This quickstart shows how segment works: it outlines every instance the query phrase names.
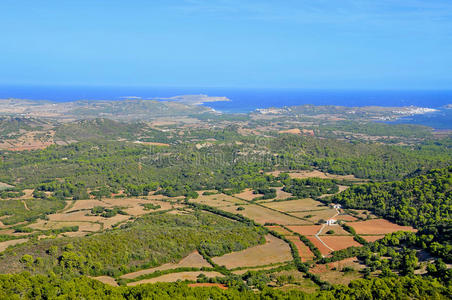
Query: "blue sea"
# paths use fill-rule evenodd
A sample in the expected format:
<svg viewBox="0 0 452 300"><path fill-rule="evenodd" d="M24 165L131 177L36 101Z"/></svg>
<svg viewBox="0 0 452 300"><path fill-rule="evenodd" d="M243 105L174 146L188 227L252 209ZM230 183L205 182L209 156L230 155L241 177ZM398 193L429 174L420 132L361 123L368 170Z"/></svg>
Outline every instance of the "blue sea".
<svg viewBox="0 0 452 300"><path fill-rule="evenodd" d="M335 90L285 89L217 88L175 88L99 86L95 87L91 86L0 86L0 98L14 98L38 100L48 100L58 102L65 102L79 100L120 100L130 97L138 97L144 99L162 98L190 94L206 94L210 96L226 96L232 101L226 102L212 102L204 104L220 112L237 113L244 113L252 111L258 108L279 107L308 104L321 105L362 106L416 106L440 109L438 112L404 118L396 122L401 123L421 124L440 129L452 129L452 110L442 108L446 105L452 104L452 90Z"/></svg>

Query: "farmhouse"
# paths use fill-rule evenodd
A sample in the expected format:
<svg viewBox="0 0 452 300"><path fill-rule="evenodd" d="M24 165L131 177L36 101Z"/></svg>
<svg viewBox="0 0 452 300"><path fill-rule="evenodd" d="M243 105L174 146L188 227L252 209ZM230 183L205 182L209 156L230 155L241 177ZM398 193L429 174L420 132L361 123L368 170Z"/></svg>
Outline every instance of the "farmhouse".
<svg viewBox="0 0 452 300"><path fill-rule="evenodd" d="M333 208L337 209L341 209L341 204L333 204Z"/></svg>
<svg viewBox="0 0 452 300"><path fill-rule="evenodd" d="M335 225L337 221L334 219L330 219L326 221L326 223L328 226Z"/></svg>

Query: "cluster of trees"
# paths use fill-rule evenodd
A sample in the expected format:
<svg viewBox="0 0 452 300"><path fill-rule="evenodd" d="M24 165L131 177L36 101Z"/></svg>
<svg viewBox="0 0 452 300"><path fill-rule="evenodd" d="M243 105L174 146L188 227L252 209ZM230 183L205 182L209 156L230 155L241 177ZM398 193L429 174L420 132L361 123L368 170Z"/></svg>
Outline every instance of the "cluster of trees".
<svg viewBox="0 0 452 300"><path fill-rule="evenodd" d="M431 128L424 126L419 125L403 124L390 124L371 122L365 122L343 121L338 123L320 126L320 130L325 132L340 131L355 133L360 133L372 136L399 137L416 138L425 138L431 136Z"/></svg>
<svg viewBox="0 0 452 300"><path fill-rule="evenodd" d="M46 194L41 192L52 192L52 197L56 199L62 199L71 198L74 200L78 200L89 199L89 195L86 187L84 183L73 183L69 181L62 182L58 181L53 181L40 184L35 188L33 195L36 198L47 198Z"/></svg>
<svg viewBox="0 0 452 300"><path fill-rule="evenodd" d="M395 277L364 279L352 281L348 286L334 286L329 290L317 292L310 294L295 290L285 292L277 289L264 288L259 292L231 288L224 290L217 288L192 288L183 282L175 283L167 283L149 284L130 287L112 287L84 276L66 280L53 276L37 275L33 276L28 273L11 275L0 275L0 298L5 299L56 299L61 297L75 299L188 299L251 299L255 300L264 299L323 299L327 300L342 299L440 299L451 299L451 290L437 282L433 282L417 277ZM249 281L255 282L260 279L252 276Z"/></svg>
<svg viewBox="0 0 452 300"><path fill-rule="evenodd" d="M121 209L123 209L123 207L117 207L107 208L100 206L96 206L91 209L91 214L94 215L103 217L108 218L116 216L117 214L126 215L127 215L127 213Z"/></svg>
<svg viewBox="0 0 452 300"><path fill-rule="evenodd" d="M19 189L12 188L8 188L0 191L0 198L4 199L11 198L18 198L26 194Z"/></svg>
<svg viewBox="0 0 452 300"><path fill-rule="evenodd" d="M452 256L452 246L450 242L452 241L452 225L450 217L452 213L452 167L441 169L436 169L431 171L426 174L406 179L402 181L383 183L372 183L363 185L355 186L339 194L332 197L332 200L341 203L346 207L351 208L367 209L378 215L386 218L403 225L411 225L420 230L418 235L423 237L424 242L430 243L430 249L444 257ZM432 238L428 241L429 236Z"/></svg>
<svg viewBox="0 0 452 300"><path fill-rule="evenodd" d="M259 188L256 190L252 192L255 194L262 194L262 196L254 198L256 199L254 200L258 200L271 199L276 198L276 189L272 188Z"/></svg>
<svg viewBox="0 0 452 300"><path fill-rule="evenodd" d="M406 146L384 145L372 143L360 143L348 142L331 139L320 139L312 137L299 137L292 135L286 135L270 140L268 147L277 154L272 160L289 169L317 168L330 173L342 175L352 174L359 178L365 178L377 180L398 180L417 172L447 166L452 161L451 144L450 139L423 142L416 146Z"/></svg>
<svg viewBox="0 0 452 300"><path fill-rule="evenodd" d="M2 223L6 225L11 225L26 221L30 222L38 219L39 218L45 218L46 215L54 213L61 209L65 207L65 202L63 201L52 199L39 199L41 200L33 199L19 200L13 199L15 200L4 200L0 201L0 216L4 218L2 218Z"/></svg>
<svg viewBox="0 0 452 300"><path fill-rule="evenodd" d="M0 262L0 272L16 272L29 269L25 264L16 264L23 255L32 255L34 260L38 258L44 263L32 266L37 272L53 272L57 274L89 274L94 275L107 274L115 276L119 274L160 265L164 263L177 261L186 256L191 252L200 247L210 256L219 256L232 251L238 251L263 242L265 231L253 225L235 222L219 216L196 211L192 214L176 215L156 213L145 216L133 222L126 223L119 228L94 235L83 237L40 240L35 242L16 246L5 251Z"/></svg>
<svg viewBox="0 0 452 300"><path fill-rule="evenodd" d="M286 192L290 193L294 196L299 198L318 197L324 194L333 194L338 192L339 188L335 180L327 179L316 178L294 179L288 179L282 179L283 184L285 185L283 189Z"/></svg>
<svg viewBox="0 0 452 300"><path fill-rule="evenodd" d="M450 142L446 141L427 142L415 147L395 146L344 142L330 139L319 139L287 135L270 138L264 143L260 144L254 141L254 137L245 137L227 133L235 131L231 129L222 133L228 136L227 142L217 142L208 147L198 149L191 143L173 145L169 147L149 147L145 145L122 142L95 141L87 141L64 146L52 146L42 150L18 152L5 152L0 163L0 182L14 183L21 179L18 188L36 188L40 191L52 191L55 197L71 197L77 199L83 199L87 197L86 189L93 190L98 197L106 196L109 191L113 192L124 188L127 194L133 196L143 195L159 188L169 195L183 195L190 191L209 189L240 191L246 188L269 188L282 185L275 177L264 173L277 167L287 170L315 168L337 174L353 174L359 178L382 179L399 179L423 170L448 165L452 159L450 152ZM234 143L228 141L240 141L243 143Z"/></svg>

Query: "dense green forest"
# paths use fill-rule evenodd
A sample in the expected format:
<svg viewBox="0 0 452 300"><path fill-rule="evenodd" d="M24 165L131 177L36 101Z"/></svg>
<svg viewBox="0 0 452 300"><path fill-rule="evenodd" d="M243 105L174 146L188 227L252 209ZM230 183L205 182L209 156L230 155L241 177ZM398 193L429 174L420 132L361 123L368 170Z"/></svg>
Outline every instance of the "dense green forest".
<svg viewBox="0 0 452 300"><path fill-rule="evenodd" d="M198 150L193 143L174 145L170 147L148 146L124 142L82 142L64 146L51 146L43 150L19 152L1 152L3 159L0 163L0 181L20 187L36 187L43 183L57 186L69 196L82 197L87 196L82 190L89 188L106 188L115 190L152 183L156 187L178 191L170 195L184 195L192 190L232 188L236 189L269 187L274 179L262 173L262 170L282 169L293 170L317 168L324 171L336 174L352 174L360 178L392 180L421 173L432 168L448 166L452 158L450 140L430 142L415 147L366 144L283 135L275 138L261 139L246 137L240 139L240 144L232 143L214 143ZM66 180L62 185L61 179Z"/></svg>
<svg viewBox="0 0 452 300"><path fill-rule="evenodd" d="M421 240L428 245L432 252L448 260L452 258L452 186L452 167L441 169L436 169L422 175L400 181L381 183L370 183L353 187L333 197L332 200L343 204L348 208L368 209L378 215L403 225L411 225L420 230L418 235Z"/></svg>

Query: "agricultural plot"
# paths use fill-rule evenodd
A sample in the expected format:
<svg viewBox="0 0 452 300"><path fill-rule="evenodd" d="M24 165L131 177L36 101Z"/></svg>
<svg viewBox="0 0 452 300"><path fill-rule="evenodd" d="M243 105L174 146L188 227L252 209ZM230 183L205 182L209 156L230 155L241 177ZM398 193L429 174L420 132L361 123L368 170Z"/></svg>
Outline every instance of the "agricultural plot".
<svg viewBox="0 0 452 300"><path fill-rule="evenodd" d="M282 189L284 188L280 187L276 187L275 189L276 191L276 195L277 195L275 199L280 200L286 199L292 197L292 194L284 191Z"/></svg>
<svg viewBox="0 0 452 300"><path fill-rule="evenodd" d="M358 247L362 246L359 243L354 240L353 236L344 236L324 235L326 236L321 236L321 240L323 241L330 247L335 251L345 249L353 246Z"/></svg>
<svg viewBox="0 0 452 300"><path fill-rule="evenodd" d="M23 239L18 239L12 240L1 242L0 243L0 252L2 252L8 248L10 246L27 242L29 240L25 238Z"/></svg>
<svg viewBox="0 0 452 300"><path fill-rule="evenodd" d="M407 231L416 232L417 230L410 226L401 226L384 219L374 219L370 220L348 223L358 234L363 235L379 235L386 234L398 231Z"/></svg>
<svg viewBox="0 0 452 300"><path fill-rule="evenodd" d="M196 199L189 200L195 203L208 205L214 207L218 207L223 209L225 207L232 207L236 208L238 204L239 205L245 205L248 203L247 202L225 194L203 195L200 193L199 197Z"/></svg>
<svg viewBox="0 0 452 300"><path fill-rule="evenodd" d="M184 267L195 267L199 268L206 267L212 267L197 251L195 251L177 263L170 263L164 264L158 267L142 270L135 272L129 273L121 276L121 278L126 279L132 279L144 275L153 273L157 271L169 270Z"/></svg>
<svg viewBox="0 0 452 300"><path fill-rule="evenodd" d="M286 227L295 232L305 236L312 236L316 234L322 227L322 225L314 225L300 226L294 225L292 226L288 226Z"/></svg>
<svg viewBox="0 0 452 300"><path fill-rule="evenodd" d="M284 262L292 260L292 257L289 246L286 242L271 235L266 235L266 244L256 246L240 251L231 253L218 257L214 257L213 260L218 265L231 269L241 267L250 267Z"/></svg>
<svg viewBox="0 0 452 300"><path fill-rule="evenodd" d="M314 266L310 271L314 274L318 275L322 280L327 281L333 284L342 284L347 285L352 280L358 279L363 276L358 272L366 266L360 264L356 257L352 257L339 261L326 264L319 264Z"/></svg>
<svg viewBox="0 0 452 300"><path fill-rule="evenodd" d="M299 179L312 178L333 179L347 180L356 181L363 181L362 179L358 179L353 175L339 175L322 172L318 170L312 170L314 171L305 170L307 171L289 172L288 173L290 178L295 178ZM274 171L267 174L272 174L273 176L277 176L281 173L284 173L281 171Z"/></svg>
<svg viewBox="0 0 452 300"><path fill-rule="evenodd" d="M240 193L234 195L235 197L249 201L253 200L255 198L262 196L262 194L254 194L252 189L246 189L246 190Z"/></svg>
<svg viewBox="0 0 452 300"><path fill-rule="evenodd" d="M344 215L342 214L335 217L336 221L337 220L348 222L350 222L356 221L359 220L355 217L350 215Z"/></svg>
<svg viewBox="0 0 452 300"><path fill-rule="evenodd" d="M91 277L91 278L99 281L105 284L112 286L118 286L118 284L114 278L109 276L100 276L96 277Z"/></svg>
<svg viewBox="0 0 452 300"><path fill-rule="evenodd" d="M129 286L134 286L142 284L150 283L163 282L174 282L179 280L184 281L186 280L191 281L196 281L199 275L204 274L204 275L209 278L222 277L224 276L220 273L213 271L205 272L207 271L194 271L190 272L182 272L166 274L161 276L149 279L140 280L140 281L133 282L126 284Z"/></svg>
<svg viewBox="0 0 452 300"><path fill-rule="evenodd" d="M244 274L249 271L254 271L267 270L275 268L279 266L280 264L278 265L273 265L264 267L252 268L248 268L236 270L232 271L233 274L240 275Z"/></svg>
<svg viewBox="0 0 452 300"><path fill-rule="evenodd" d="M263 203L261 204L265 206L279 211L288 212L303 212L327 209L327 206L320 202L314 200L310 198L306 198L304 199L292 200L284 201L280 201Z"/></svg>
<svg viewBox="0 0 452 300"><path fill-rule="evenodd" d="M292 235L292 232L291 232L286 229L282 227L277 225L272 225L274 226L264 226L270 230L274 231L280 234L285 235L285 236Z"/></svg>
<svg viewBox="0 0 452 300"><path fill-rule="evenodd" d="M332 250L325 246L319 239L314 236L307 236L307 237L319 250L322 255L325 256L329 255L332 251Z"/></svg>
<svg viewBox="0 0 452 300"><path fill-rule="evenodd" d="M220 209L233 213L238 213L248 218L252 219L256 222L262 224L269 223L273 223L285 225L294 224L308 224L310 223L292 216L286 215L282 213L254 204L242 206L244 210L237 210L238 206L220 207Z"/></svg>
<svg viewBox="0 0 452 300"><path fill-rule="evenodd" d="M306 212L291 212L290 214L296 217L303 218L305 218L310 221L314 223L324 220L327 220L337 215L337 211L335 209L331 208L326 208L326 209L314 211ZM324 221L323 222L320 223L324 223Z"/></svg>
<svg viewBox="0 0 452 300"><path fill-rule="evenodd" d="M324 227L319 235L322 236L350 236L350 233L344 230L341 226L337 225L326 225Z"/></svg>
<svg viewBox="0 0 452 300"><path fill-rule="evenodd" d="M58 221L60 222L53 221L49 221L40 219L37 222L30 225L28 227L35 229L42 230L47 230L58 229L69 226L78 226L80 232L95 232L100 230L101 229L101 225L97 223L89 222L84 222Z"/></svg>
<svg viewBox="0 0 452 300"><path fill-rule="evenodd" d="M308 247L300 240L298 236L287 236L286 238L294 243L298 250L298 253L303 263L304 262L310 260L314 258L314 255Z"/></svg>
<svg viewBox="0 0 452 300"><path fill-rule="evenodd" d="M188 284L189 287L216 287L221 289L226 290L229 288L223 284L215 283L191 283L193 284Z"/></svg>

